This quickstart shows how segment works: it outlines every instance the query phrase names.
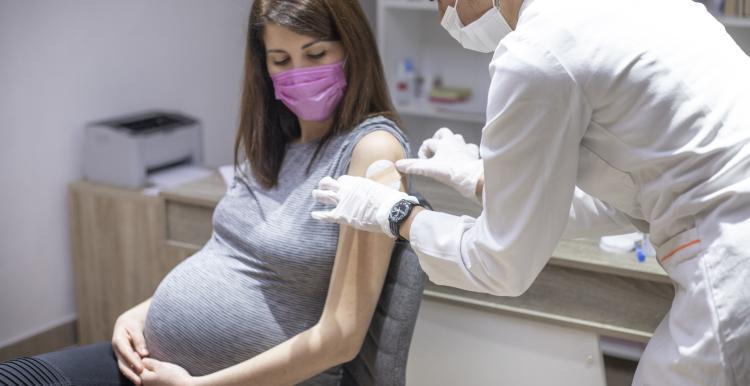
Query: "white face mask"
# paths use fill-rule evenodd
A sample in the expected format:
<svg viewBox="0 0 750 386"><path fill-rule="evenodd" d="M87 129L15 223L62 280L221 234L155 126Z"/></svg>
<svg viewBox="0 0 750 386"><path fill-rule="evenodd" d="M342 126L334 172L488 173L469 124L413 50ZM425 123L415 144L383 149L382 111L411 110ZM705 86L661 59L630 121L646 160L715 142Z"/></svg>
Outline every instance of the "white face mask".
<svg viewBox="0 0 750 386"><path fill-rule="evenodd" d="M466 26L462 24L458 15L456 8L458 4L457 0L455 6L448 6L441 21L443 28L466 49L487 53L494 51L504 37L512 31L507 22L498 9L494 7L486 12L483 16Z"/></svg>

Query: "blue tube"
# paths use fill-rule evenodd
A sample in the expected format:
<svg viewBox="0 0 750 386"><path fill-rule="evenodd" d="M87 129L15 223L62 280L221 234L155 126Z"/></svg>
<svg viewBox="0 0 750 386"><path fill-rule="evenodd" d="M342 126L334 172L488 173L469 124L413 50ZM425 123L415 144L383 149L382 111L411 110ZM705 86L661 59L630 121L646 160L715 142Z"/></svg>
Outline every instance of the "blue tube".
<svg viewBox="0 0 750 386"><path fill-rule="evenodd" d="M635 248L636 256L638 260L639 263L641 263L645 262L646 256L643 250L642 244L641 243L637 243Z"/></svg>

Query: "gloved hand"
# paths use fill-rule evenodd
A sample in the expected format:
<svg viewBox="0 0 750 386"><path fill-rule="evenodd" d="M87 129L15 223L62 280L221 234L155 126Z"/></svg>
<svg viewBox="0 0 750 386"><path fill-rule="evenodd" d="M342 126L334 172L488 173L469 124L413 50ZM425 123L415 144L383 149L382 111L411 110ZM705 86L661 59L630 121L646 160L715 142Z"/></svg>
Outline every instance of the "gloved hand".
<svg viewBox="0 0 750 386"><path fill-rule="evenodd" d="M382 232L393 238L398 237L390 232L389 213L394 204L403 199L418 203L416 198L400 191L366 178L344 175L336 179L325 177L319 182L319 189L313 190L312 195L320 203L336 205L334 209L327 211L317 211L311 213L312 217L318 220L348 225L357 229L374 232Z"/></svg>
<svg viewBox="0 0 750 386"><path fill-rule="evenodd" d="M449 128L440 128L433 137L424 141L418 152L418 159L404 159L396 162L397 169L402 173L413 174L430 177L453 188L465 197L476 200L476 191L478 182L483 175L483 163L479 156L478 145L465 143L464 138L460 135L454 134Z"/></svg>

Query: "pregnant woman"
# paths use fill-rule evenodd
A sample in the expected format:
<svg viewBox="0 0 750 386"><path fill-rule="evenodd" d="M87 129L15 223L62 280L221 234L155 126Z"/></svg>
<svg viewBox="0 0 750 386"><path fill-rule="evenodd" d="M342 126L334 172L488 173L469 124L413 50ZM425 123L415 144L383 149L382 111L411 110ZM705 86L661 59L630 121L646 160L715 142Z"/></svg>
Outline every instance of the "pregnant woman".
<svg viewBox="0 0 750 386"><path fill-rule="evenodd" d="M329 0L256 0L251 9L242 110L235 150L236 178L214 212L212 237L201 250L178 265L162 281L153 297L118 317L112 342L70 349L0 364L0 384L111 385L143 384L148 385L338 385L342 375L341 364L354 358L361 348L382 288L394 243L386 236L313 220L310 212L328 209L310 197L322 176L364 175L368 165L377 160L399 160L408 152L406 138L396 125L374 39L357 1Z"/></svg>

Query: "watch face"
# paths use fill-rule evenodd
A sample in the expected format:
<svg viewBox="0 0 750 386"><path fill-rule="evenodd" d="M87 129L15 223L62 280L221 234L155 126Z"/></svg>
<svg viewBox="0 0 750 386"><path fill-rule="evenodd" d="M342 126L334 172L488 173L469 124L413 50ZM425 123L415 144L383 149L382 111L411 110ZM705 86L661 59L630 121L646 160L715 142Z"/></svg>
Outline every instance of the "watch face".
<svg viewBox="0 0 750 386"><path fill-rule="evenodd" d="M408 201L402 200L395 204L391 209L389 217L390 220L396 222L400 222L407 214L411 205Z"/></svg>

